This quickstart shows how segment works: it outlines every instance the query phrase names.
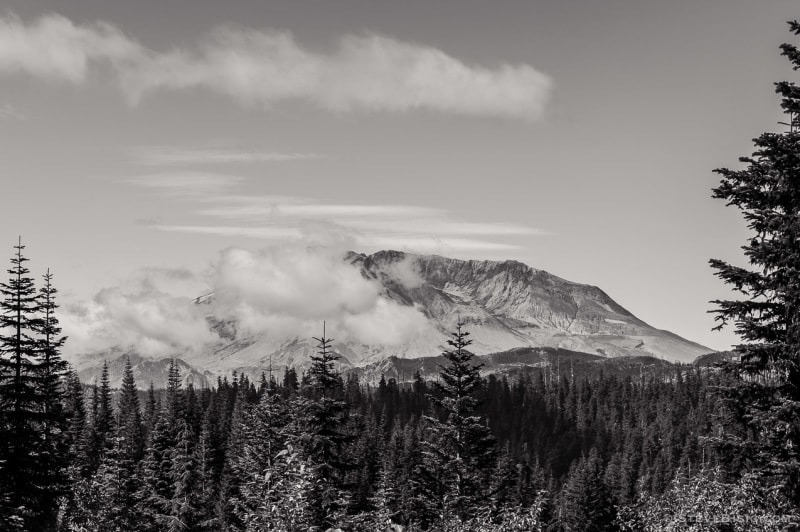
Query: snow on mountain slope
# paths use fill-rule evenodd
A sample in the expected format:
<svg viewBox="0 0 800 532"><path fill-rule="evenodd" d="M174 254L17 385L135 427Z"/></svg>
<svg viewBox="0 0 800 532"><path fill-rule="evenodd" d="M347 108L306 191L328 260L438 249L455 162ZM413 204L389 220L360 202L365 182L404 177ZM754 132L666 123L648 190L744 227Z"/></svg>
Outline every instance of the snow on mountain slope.
<svg viewBox="0 0 800 532"><path fill-rule="evenodd" d="M425 315L426 322L410 341L397 345L376 343L365 344L352 340L336 343L335 347L342 356L342 366L362 366L391 357L408 358L435 356L446 346L449 333L459 319L465 323L473 341L472 350L480 355L522 347L550 347L607 356L649 355L673 361L688 362L712 350L665 331L655 329L628 312L597 287L574 283L515 261L469 261L383 250L372 255L352 253L345 258L366 277L379 284L383 297L400 305L415 307ZM283 337L256 334L223 341L199 354L184 356L188 363L217 372L248 371L271 366L277 368L308 365L308 354L313 353L314 341L310 338Z"/></svg>
<svg viewBox="0 0 800 532"><path fill-rule="evenodd" d="M479 356L522 348L548 348L554 352L569 351L605 357L648 356L676 362L690 362L712 350L671 333L651 327L623 308L597 287L575 283L515 261L490 261L460 260L430 255L417 255L394 251L382 251L371 255L349 253L342 259L344 268L352 267L357 277L363 277L371 291L377 290L379 303L420 313L412 334L393 335L404 341L361 341L351 334L334 343L342 369L378 364L390 358L409 359L437 356L445 349L449 335L459 320L464 322L473 342L471 350ZM322 328L322 319L335 320L335 316L320 319L318 332L303 336L280 329L252 332L225 312L223 299L208 292L197 298L194 303L207 314L207 322L219 340L201 349L188 349L169 353L192 367L195 382L212 382L215 377L236 372L257 376L270 367L280 372L287 367L306 368ZM103 359L115 360L127 347L112 352L87 354L77 366L82 376L96 375ZM158 368L166 368L162 359L149 365L136 358L136 364L143 379L159 381ZM392 332L393 322L384 320L376 330Z"/></svg>

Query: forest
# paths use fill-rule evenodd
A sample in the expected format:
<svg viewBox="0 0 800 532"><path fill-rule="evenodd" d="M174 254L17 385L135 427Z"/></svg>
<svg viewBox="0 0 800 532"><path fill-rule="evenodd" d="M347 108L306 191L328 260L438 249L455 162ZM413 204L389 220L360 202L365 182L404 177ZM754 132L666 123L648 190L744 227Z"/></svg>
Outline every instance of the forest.
<svg viewBox="0 0 800 532"><path fill-rule="evenodd" d="M479 359L470 352L469 324L459 323L452 332L437 377L404 382L383 378L375 385L337 370L337 355L323 329L306 370L265 371L255 382L245 375L229 374L207 389L184 384L177 362L171 365L166 387L137 382L129 362L120 389L111 389L107 365L98 383L83 383L61 355L64 345L53 275L47 269L38 288L19 239L0 292L0 528L6 531L521 531L800 530L800 283L800 86L781 81L775 85L788 119L786 131L758 136L753 156L741 158L744 169L716 169L722 180L712 195L739 209L752 234L743 247L750 269L712 258L711 269L741 298L711 302L720 326L733 324L742 341L731 358L714 366L666 365L638 377L601 373L575 376L566 368L531 368L512 374L482 373ZM800 70L800 49L785 43L782 53ZM800 35L800 23L789 23L794 36Z"/></svg>
<svg viewBox="0 0 800 532"><path fill-rule="evenodd" d="M140 391L129 363L120 390L111 389L106 365L99 383L83 384L59 355L64 341L56 316L56 292L49 271L37 292L20 243L13 257L10 280L3 284L5 337L1 384L2 414L2 526L4 530L147 531L464 530L691 530L709 526L780 531L797 516L790 492L769 481L775 474L756 459L772 435L755 433L744 404L731 392L741 393L740 378L731 370L681 365L661 367L639 377L608 375L574 377L566 366L557 375L547 368L534 368L514 376L483 374L470 349L469 331L461 324L454 330L437 379L401 383L383 378L377 385L362 384L354 373L344 375L335 369L337 357L324 333L306 371L265 372L257 382L236 374L220 379L213 388L184 387L177 363L172 363L166 388Z"/></svg>

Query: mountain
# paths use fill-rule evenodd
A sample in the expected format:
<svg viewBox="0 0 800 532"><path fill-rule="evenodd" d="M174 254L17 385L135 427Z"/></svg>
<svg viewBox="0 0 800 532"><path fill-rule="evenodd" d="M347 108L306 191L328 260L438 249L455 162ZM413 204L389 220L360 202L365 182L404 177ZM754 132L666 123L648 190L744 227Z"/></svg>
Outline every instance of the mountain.
<svg viewBox="0 0 800 532"><path fill-rule="evenodd" d="M571 282L516 261L492 261L460 260L431 255L418 255L394 251L382 251L371 255L351 253L344 258L366 278L375 281L379 286L383 297L400 305L417 308L425 317L426 323L410 341L399 344L365 344L352 340L334 344L341 357L342 367L361 367L393 357L400 359L411 359L438 355L444 348L452 330L459 319L463 321L473 340L472 351L478 355L502 352L521 347L538 348L542 347L586 353L603 357L648 356L679 362L689 362L712 350L667 331L659 330L638 319L597 287ZM217 323L213 326L228 339L199 354L185 355L187 363L219 373L234 371L256 374L271 364L276 369L306 366L315 343L309 338L283 337L260 335L238 336L235 324ZM213 294L198 298L198 304L214 305Z"/></svg>
<svg viewBox="0 0 800 532"><path fill-rule="evenodd" d="M513 376L541 369L545 379L558 378L563 375L573 378L596 377L601 371L606 375L615 375L619 377L640 377L655 374L672 374L677 366L671 362L649 356L630 356L610 358L597 355L554 348L527 348L523 347L476 357L476 363L482 364L481 373L486 374ZM361 382L375 385L381 378L394 379L398 382L411 382L416 374L427 380L435 380L439 371L439 366L448 363L443 356L402 359L393 356L384 360L353 369L359 376Z"/></svg>
<svg viewBox="0 0 800 532"><path fill-rule="evenodd" d="M157 389L166 387L168 371L172 358L151 359L143 357L133 352L122 352L118 350L113 350L103 355L108 364L109 381L112 388L120 388L122 381L126 360L130 360L131 366L137 386L142 389L146 389L151 382ZM191 383L197 388L209 387L217 381L209 371L203 371L191 366L181 359L177 358L176 362L179 368L184 387ZM78 368L78 376L83 383L89 384L100 380L102 369L102 361Z"/></svg>
<svg viewBox="0 0 800 532"><path fill-rule="evenodd" d="M457 260L433 255L419 255L393 251L382 251L369 255L349 252L343 259L377 285L383 298L398 305L417 309L424 317L422 324L409 339L400 343L362 343L352 339L333 344L340 356L340 369L359 368L368 375L392 360L391 365L413 367L419 363L435 366L434 358L440 355L459 319L464 322L473 342L471 349L476 355L491 355L497 359L525 355L525 365L538 364L532 357L535 352L554 360L572 358L575 365L575 352L585 360L615 359L621 357L647 357L674 362L690 362L712 350L667 331L656 329L636 317L613 300L598 287L571 282L516 261ZM196 304L209 306L209 323L219 336L218 342L199 352L176 352L196 383L234 372L257 376L270 367L280 372L287 367L305 368L317 342L310 338L261 334L243 335L236 323L219 321L214 316L215 295L211 293L197 298ZM166 372L165 360L150 362L138 359L134 366L143 374L140 383L165 380L155 375L162 369ZM507 370L514 362L498 363L489 357L486 367ZM92 372L97 374L97 361L108 356L96 354ZM399 361L415 359L407 365Z"/></svg>

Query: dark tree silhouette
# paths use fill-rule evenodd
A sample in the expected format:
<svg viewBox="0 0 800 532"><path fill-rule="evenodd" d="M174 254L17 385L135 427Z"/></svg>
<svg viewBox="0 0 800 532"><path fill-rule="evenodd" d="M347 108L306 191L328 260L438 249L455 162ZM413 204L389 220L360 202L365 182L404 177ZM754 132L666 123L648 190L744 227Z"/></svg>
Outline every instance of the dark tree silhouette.
<svg viewBox="0 0 800 532"><path fill-rule="evenodd" d="M717 169L723 180L712 194L740 210L753 234L742 248L751 266L745 269L713 258L710 262L718 277L744 296L744 299L714 301L720 326L732 321L743 343L736 348L742 361L729 369L742 378L730 395L732 408L742 408L748 430L738 435L737 445L747 461L771 483L781 486L790 500L800 501L800 281L800 144L800 88L793 82L776 82L776 92L782 97L781 106L788 115L789 130L781 133L764 133L754 140L755 150L752 156L739 159L747 166L743 169ZM796 70L800 69L800 52L793 44L784 44L781 48ZM789 24L793 34L800 35L800 25L795 21ZM752 437L759 434L755 447Z"/></svg>

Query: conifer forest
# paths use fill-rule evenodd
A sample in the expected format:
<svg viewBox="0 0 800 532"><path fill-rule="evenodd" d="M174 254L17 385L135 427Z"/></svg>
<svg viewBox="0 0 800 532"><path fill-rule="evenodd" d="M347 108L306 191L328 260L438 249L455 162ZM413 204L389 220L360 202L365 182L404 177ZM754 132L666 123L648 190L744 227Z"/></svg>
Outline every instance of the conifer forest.
<svg viewBox="0 0 800 532"><path fill-rule="evenodd" d="M41 268L21 237L13 248L0 292L0 530L30 532L447 531L800 531L800 104L800 87L790 81L775 84L786 120L784 131L760 135L738 169L718 168L719 185L710 193L744 219L751 236L742 244L748 267L711 258L709 271L737 297L708 304L720 326L734 326L742 345L706 364L666 363L627 375L612 371L576 372L568 365L521 366L513 371L489 372L473 352L469 321L460 319L449 335L443 358L436 374L371 381L337 363L340 357L321 321L314 352L302 368L265 369L257 379L236 371L203 388L187 382L173 359L166 383L138 382L128 359L120 387L112 387L107 363L98 381L84 382L61 355L68 339L61 329L57 272ZM800 69L800 50L790 43L780 48L795 70ZM792 38L800 37L800 22L789 23Z"/></svg>

